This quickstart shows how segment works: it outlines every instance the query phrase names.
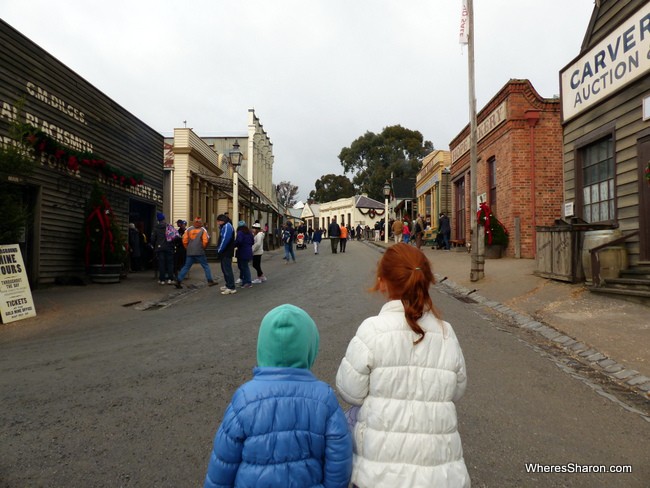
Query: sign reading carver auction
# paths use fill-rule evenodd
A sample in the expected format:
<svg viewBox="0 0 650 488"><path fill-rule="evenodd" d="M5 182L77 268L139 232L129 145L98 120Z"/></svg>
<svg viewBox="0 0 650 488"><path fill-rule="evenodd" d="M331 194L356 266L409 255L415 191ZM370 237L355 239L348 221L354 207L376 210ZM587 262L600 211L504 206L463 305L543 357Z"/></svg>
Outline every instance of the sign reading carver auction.
<svg viewBox="0 0 650 488"><path fill-rule="evenodd" d="M561 71L561 91L563 120L566 121L617 91L629 83L650 71L650 3L647 3L585 54Z"/></svg>
<svg viewBox="0 0 650 488"><path fill-rule="evenodd" d="M26 272L20 249L17 243L12 245L0 245L0 317L3 324L26 318L36 316L36 313Z"/></svg>

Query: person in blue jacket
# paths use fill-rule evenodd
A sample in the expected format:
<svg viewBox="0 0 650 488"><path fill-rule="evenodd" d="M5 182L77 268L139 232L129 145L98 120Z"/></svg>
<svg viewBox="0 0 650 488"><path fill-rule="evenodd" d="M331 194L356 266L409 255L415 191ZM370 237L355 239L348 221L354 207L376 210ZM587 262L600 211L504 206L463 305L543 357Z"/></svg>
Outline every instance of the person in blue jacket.
<svg viewBox="0 0 650 488"><path fill-rule="evenodd" d="M236 293L235 282L232 267L232 262L235 246L235 232L229 218L225 214L221 214L216 218L220 230L219 239L217 245L217 252L221 265L221 270L224 275L225 285L221 289L221 294L224 295Z"/></svg>
<svg viewBox="0 0 650 488"><path fill-rule="evenodd" d="M310 316L300 308L287 303L270 310L262 320L258 336L257 351L257 366L253 371L253 378L236 391L226 411L222 422L216 434L204 484L205 488L227 487L266 488L348 487L352 468L352 443L346 418L331 387L316 378L310 370L318 353L319 335L316 325Z"/></svg>

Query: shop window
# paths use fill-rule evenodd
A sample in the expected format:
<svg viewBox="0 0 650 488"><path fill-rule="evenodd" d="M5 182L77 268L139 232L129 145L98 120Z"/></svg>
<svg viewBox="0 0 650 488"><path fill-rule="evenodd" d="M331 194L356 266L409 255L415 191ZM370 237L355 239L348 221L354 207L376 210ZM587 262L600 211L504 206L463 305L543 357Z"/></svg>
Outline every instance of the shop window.
<svg viewBox="0 0 650 488"><path fill-rule="evenodd" d="M613 148L613 138L609 136L584 147L580 151L582 196L582 218L589 223L611 221L615 220L615 168Z"/></svg>
<svg viewBox="0 0 650 488"><path fill-rule="evenodd" d="M488 177L489 199L489 204L493 213L496 215L497 213L497 186L496 169L497 165L495 156L487 160L488 168Z"/></svg>

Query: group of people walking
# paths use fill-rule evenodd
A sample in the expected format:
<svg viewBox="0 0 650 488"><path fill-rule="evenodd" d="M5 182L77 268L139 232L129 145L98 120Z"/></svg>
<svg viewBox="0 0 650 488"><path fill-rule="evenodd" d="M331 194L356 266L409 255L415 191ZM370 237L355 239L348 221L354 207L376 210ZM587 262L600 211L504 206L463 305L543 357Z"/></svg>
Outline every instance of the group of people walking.
<svg viewBox="0 0 650 488"><path fill-rule="evenodd" d="M339 225L336 221L336 217L332 217L332 220L327 228L327 232L323 229L316 227L316 229L309 229L307 238L303 233L304 231L299 228L296 230L291 222L288 222L282 226L281 240L284 247L284 257L285 263L296 263L296 255L294 251L294 245L299 241L298 236L303 235L307 243L311 243L314 247L314 254L320 253L320 246L326 232L329 238L332 254L343 253L347 248L347 242L349 238L349 229L344 225Z"/></svg>
<svg viewBox="0 0 650 488"><path fill-rule="evenodd" d="M213 286L217 284L213 277L205 252L211 238L200 217L195 218L192 227L186 229L186 221L178 220L178 229L167 223L164 214L159 212L157 216L158 222L152 233L151 241L158 263L159 284L173 284L178 288L182 288L182 284L193 265L197 263L203 268L208 285ZM221 293L225 295L237 293L236 284L249 289L254 284L262 283L267 279L261 267L264 239L265 235L258 220L249 228L244 221L240 221L235 230L227 214L217 216L219 228L219 239L217 245L217 254L226 285L221 287ZM232 263L236 253L239 278L235 280ZM251 263L256 272L256 278L252 279L250 268ZM182 262L182 266L175 267L174 257Z"/></svg>
<svg viewBox="0 0 650 488"><path fill-rule="evenodd" d="M470 487L470 480L463 456L455 405L465 392L467 381L465 362L461 348L451 325L442 320L428 292L435 279L429 261L416 247L401 242L387 249L378 263L373 289L384 295L386 302L378 314L363 321L352 338L340 363L335 382L338 395L351 406L344 413L331 386L317 378L311 371L318 354L320 338L317 324L305 310L287 303L267 312L261 322L257 341L257 365L253 370L253 377L235 392L216 433L204 483L204 487L299 487L318 486L343 488L424 487Z"/></svg>
<svg viewBox="0 0 650 488"><path fill-rule="evenodd" d="M190 269L197 262L204 270L207 282L211 286L216 284L207 261L206 250L210 237L201 218L197 217L188 230L186 221L182 220L177 221L178 229L167 223L164 214L159 212L157 216L158 222L151 235L151 246L157 259L159 280L159 284L173 284L180 288ZM249 228L244 221L239 221L236 230L227 214L217 216L219 228L219 240L217 246L217 252L225 282L221 289L223 295L236 293L236 285L247 288L267 280L261 267L265 234L258 220ZM345 225L339 225L334 215L326 229L301 227L296 231L291 222L284 223L280 231L280 236L285 252L284 259L286 264L297 262L294 247L297 242L305 248L307 243L312 243L315 254L319 254L321 241L326 233L329 238L332 254L346 252L348 239L352 237L351 232L356 234L358 240L364 232L360 225L353 229ZM427 225L422 215L418 215L417 219L413 221L396 219L389 222L389 231L395 243L413 243L419 250L422 246ZM439 248L450 249L450 219L442 212L439 216L438 235L436 241ZM385 230L382 220L375 223L375 240L379 240ZM235 280L231 264L237 252L237 264L239 271L239 278ZM254 280L249 267L251 263L257 274ZM134 226L130 227L130 239L134 234ZM132 266L136 259L132 255Z"/></svg>
<svg viewBox="0 0 650 488"><path fill-rule="evenodd" d="M390 226L390 235L396 243L402 242L407 243L411 242L419 249L423 246L425 232L431 227L420 213L415 220L411 221L406 217L402 220L398 218L389 222ZM451 229L449 217L442 211L438 217L437 235L435 240L437 248L448 250L450 249L450 243ZM380 233L382 232L381 227L380 225Z"/></svg>

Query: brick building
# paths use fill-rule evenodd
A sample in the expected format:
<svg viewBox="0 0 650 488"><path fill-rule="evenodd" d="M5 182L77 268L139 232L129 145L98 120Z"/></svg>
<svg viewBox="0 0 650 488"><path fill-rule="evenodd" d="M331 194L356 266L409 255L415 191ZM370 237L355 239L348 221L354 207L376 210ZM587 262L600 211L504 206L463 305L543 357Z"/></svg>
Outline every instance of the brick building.
<svg viewBox="0 0 650 488"><path fill-rule="evenodd" d="M505 255L513 257L534 258L536 253L535 244L535 226L552 225L562 212L563 193L562 180L562 129L560 117L560 100L542 98L535 90L529 81L513 79L508 82L486 105L477 115L477 198L479 202L487 202L496 216L509 231L510 239ZM452 239L470 241L471 220L470 209L470 142L468 125L450 142L452 194Z"/></svg>

